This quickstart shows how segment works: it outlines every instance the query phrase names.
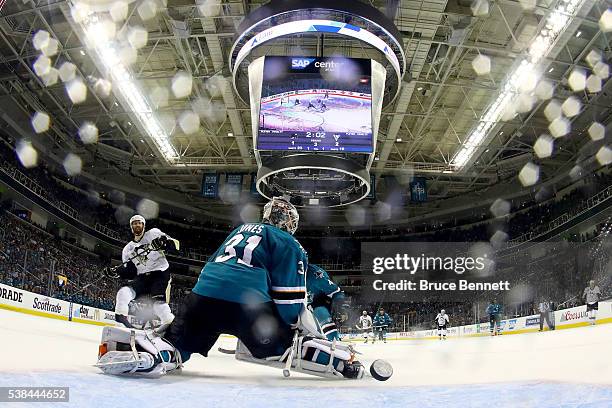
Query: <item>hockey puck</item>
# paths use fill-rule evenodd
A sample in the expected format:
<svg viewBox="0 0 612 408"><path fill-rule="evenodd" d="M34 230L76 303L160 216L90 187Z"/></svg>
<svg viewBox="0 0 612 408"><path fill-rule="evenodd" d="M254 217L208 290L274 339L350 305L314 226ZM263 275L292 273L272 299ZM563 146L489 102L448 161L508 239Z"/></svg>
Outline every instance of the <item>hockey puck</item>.
<svg viewBox="0 0 612 408"><path fill-rule="evenodd" d="M370 367L370 375L377 380L381 381L385 381L389 379L393 374L393 369L390 363L384 360L379 359L373 362Z"/></svg>

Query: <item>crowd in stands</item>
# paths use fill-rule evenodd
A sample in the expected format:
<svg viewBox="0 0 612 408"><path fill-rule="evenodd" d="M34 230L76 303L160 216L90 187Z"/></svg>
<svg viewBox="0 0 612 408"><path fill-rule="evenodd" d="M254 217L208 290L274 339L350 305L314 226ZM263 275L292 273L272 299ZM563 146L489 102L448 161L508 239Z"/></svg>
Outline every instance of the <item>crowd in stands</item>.
<svg viewBox="0 0 612 408"><path fill-rule="evenodd" d="M497 230L505 232L510 240L520 237L529 232L534 237L549 230L551 222L564 215L572 217L588 208L589 198L598 192L609 194L612 183L612 175L605 173L591 175L583 179L570 191L557 200L552 199L542 202L534 200L511 209L508 215L499 219L493 219L492 215L483 216L475 223L473 219L464 225L457 221L441 224L435 226L402 228L390 227L385 234L377 235L371 231L347 231L325 238L308 235L304 236L298 231L298 238L304 246L314 252L322 264L337 264L345 261L344 269L358 269L361 249L361 240L404 242L487 242Z"/></svg>
<svg viewBox="0 0 612 408"><path fill-rule="evenodd" d="M59 171L53 172L44 161L32 168L25 168L21 166L11 148L0 141L0 166L24 174L38 186L36 194L41 195L45 200L58 208L69 207L75 211L73 217L92 227L104 226L104 233L120 240L129 239L129 219L134 213L138 203L126 197L124 193L115 190L107 191L96 191L80 179L67 176ZM167 212L160 214L160 218L152 221L148 227L157 226L172 236L181 237L185 250L180 251L186 256L190 250L205 248L204 254L211 254L232 227L230 224L208 220L185 219L173 216Z"/></svg>
<svg viewBox="0 0 612 408"><path fill-rule="evenodd" d="M454 242L488 241L497 229L504 231L510 240L519 237L527 232L536 233L544 231L550 222L564 214L577 214L588 204L586 199L598 191L603 191L612 184L612 176L605 172L598 172L580 180L573 190L556 200L550 197L546 200L538 199L513 205L508 216L496 220L489 214L483 213L467 219L456 219L442 223L426 223L419 226L402 227L390 226L383 231L340 229L314 231L304 229L298 231L296 237L308 251L310 259L315 263L346 269L357 269L360 263L361 239L400 241ZM39 184L46 200L57 205L61 202L70 205L84 222L92 226L100 225L111 231L113 236L121 240L129 239L128 221L138 204L119 191L97 192L78 178L71 178L59 171L52 173L43 161L35 168L27 169L20 165L11 148L0 141L0 164L13 167ZM163 211L159 218L148 221L148 227L157 227L181 241L180 256L202 260L215 251L234 225L218 221L185 219ZM330 237L322 239L321 233Z"/></svg>
<svg viewBox="0 0 612 408"><path fill-rule="evenodd" d="M115 295L119 283L103 279L98 282L103 266L109 262L104 261L97 255L67 243L43 228L9 213L0 213L0 282L27 290L100 308L113 309ZM376 240L444 242L488 241L492 233L492 227L502 228L512 240L528 232L543 232L551 221L564 214L575 215L586 208L588 198L598 191L605 191L612 183L612 177L606 173L599 173L584 179L576 187L558 199L538 200L522 204L501 220L493 220L490 215L463 222L455 221L430 227L390 228L390 236L377 236ZM126 202L125 195L109 193L92 193L88 188L67 177L51 172L44 163L32 169L24 169L5 145L0 143L0 165L17 169L40 185L43 198L53 204L68 203L85 223L105 225L126 241L130 238L127 222L131 213L123 214L119 211L135 207L135 203ZM333 264L344 270L360 270L361 239L374 236L372 231L348 231L343 233L334 229L334 236L321 238L309 232L298 232L297 238L308 251L311 261L333 270ZM393 316L397 329L402 329L405 315L411 328L430 325L439 309L444 308L453 316L453 325L472 323L482 314L475 313L473 303L407 302L361 305L356 302L354 310L376 311L381 305ZM156 226L181 241L183 248L197 248L204 253L211 254L225 238L232 226L210 221L188 225L184 220L176 220L168 213L147 224L148 228ZM548 279L533 279L537 282L555 282L537 290L532 304L543 297L563 303L565 307L581 300L576 295L586 285L594 266L585 262L577 267L573 259L557 259L559 267L555 270L559 274ZM595 241L602 229L599 225L596 230L582 235L565 237L567 241L584 242ZM171 304L176 309L188 288L175 286L172 291ZM531 308L526 303L514 307L515 313L523 313ZM355 287L360 285L359 279L351 279L340 283ZM348 318L344 330L355 326ZM59 275L66 277L66 283L59 285ZM611 287L604 287L605 294L612 296ZM96 282L82 291L85 284Z"/></svg>
<svg viewBox="0 0 612 408"><path fill-rule="evenodd" d="M99 258L94 254L87 254L81 249L67 244L39 227L8 212L1 212L0 217L0 282L21 289L90 306L108 309L114 308L114 297L117 289L116 283L105 279L99 280L103 266ZM82 290L84 286L95 281L99 281Z"/></svg>

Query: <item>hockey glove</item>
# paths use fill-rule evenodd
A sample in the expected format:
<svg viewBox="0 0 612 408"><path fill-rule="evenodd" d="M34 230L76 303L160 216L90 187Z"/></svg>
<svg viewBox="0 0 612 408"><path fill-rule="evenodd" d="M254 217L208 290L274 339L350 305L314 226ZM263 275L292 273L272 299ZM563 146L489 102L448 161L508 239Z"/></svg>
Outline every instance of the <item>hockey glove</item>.
<svg viewBox="0 0 612 408"><path fill-rule="evenodd" d="M168 237L164 235L160 236L161 237L156 238L151 241L151 248L156 251L164 250L166 248L168 240Z"/></svg>
<svg viewBox="0 0 612 408"><path fill-rule="evenodd" d="M119 274L117 270L117 268L108 266L103 269L104 276L110 279L114 279L119 278Z"/></svg>
<svg viewBox="0 0 612 408"><path fill-rule="evenodd" d="M136 277L137 273L137 268L132 261L125 264L118 265L114 267L108 267L104 269L104 274L109 278L114 279L118 278L125 279L132 279Z"/></svg>

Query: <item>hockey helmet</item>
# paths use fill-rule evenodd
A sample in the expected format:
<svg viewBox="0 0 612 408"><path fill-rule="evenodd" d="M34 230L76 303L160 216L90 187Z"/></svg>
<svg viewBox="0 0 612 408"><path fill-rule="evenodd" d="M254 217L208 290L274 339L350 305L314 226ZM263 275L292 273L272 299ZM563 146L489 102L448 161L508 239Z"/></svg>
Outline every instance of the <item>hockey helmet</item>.
<svg viewBox="0 0 612 408"><path fill-rule="evenodd" d="M146 225L146 221L144 217L138 214L136 214L130 218L130 223L129 221L131 231L134 232L132 224L137 221L138 221L142 222L143 226L143 232Z"/></svg>
<svg viewBox="0 0 612 408"><path fill-rule="evenodd" d="M293 235L298 227L299 219L299 215L296 208L286 199L282 197L275 197L264 206L262 222L276 226L278 228L288 232Z"/></svg>
<svg viewBox="0 0 612 408"><path fill-rule="evenodd" d="M443 314L445 314L445 309L441 309L440 313Z"/></svg>

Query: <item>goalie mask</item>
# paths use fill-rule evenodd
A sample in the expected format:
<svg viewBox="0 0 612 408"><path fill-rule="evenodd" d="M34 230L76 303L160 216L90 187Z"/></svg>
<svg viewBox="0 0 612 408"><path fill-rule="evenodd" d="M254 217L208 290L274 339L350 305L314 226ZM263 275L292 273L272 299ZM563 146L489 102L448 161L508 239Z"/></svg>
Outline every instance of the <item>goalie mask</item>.
<svg viewBox="0 0 612 408"><path fill-rule="evenodd" d="M276 226L278 228L288 232L293 235L298 228L299 216L296 208L287 200L281 197L275 197L264 206L262 222Z"/></svg>
<svg viewBox="0 0 612 408"><path fill-rule="evenodd" d="M146 222L143 216L137 214L137 215L132 216L130 220L130 228L135 237L139 237L143 235L144 233ZM142 223L142 227L141 227L137 224L138 222Z"/></svg>

